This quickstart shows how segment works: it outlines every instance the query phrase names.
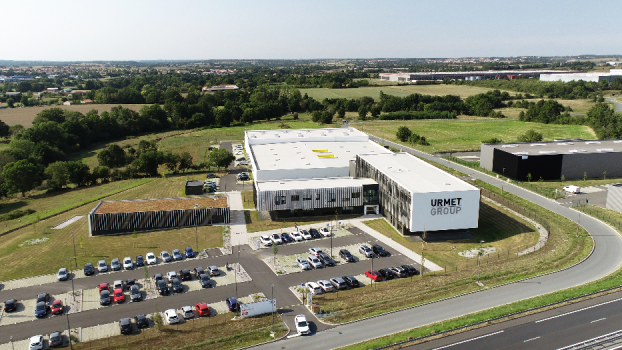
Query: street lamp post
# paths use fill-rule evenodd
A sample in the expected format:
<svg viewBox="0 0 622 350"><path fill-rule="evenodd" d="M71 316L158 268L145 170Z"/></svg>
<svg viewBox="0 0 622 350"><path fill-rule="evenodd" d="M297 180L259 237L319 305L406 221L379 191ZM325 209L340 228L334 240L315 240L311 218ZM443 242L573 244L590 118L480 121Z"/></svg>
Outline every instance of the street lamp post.
<svg viewBox="0 0 622 350"><path fill-rule="evenodd" d="M198 223L197 214L197 210L199 206L198 204L195 204L195 231L196 245L197 255L199 254L200 250L199 251L198 238Z"/></svg>
<svg viewBox="0 0 622 350"><path fill-rule="evenodd" d="M274 284L271 285L272 289L272 323L272 332L274 335L274 313L275 309L274 296L274 292L273 294L274 288Z"/></svg>
<svg viewBox="0 0 622 350"><path fill-rule="evenodd" d="M68 334L70 349L72 350L71 330L69 320L69 314L70 313L66 312L67 324L68 330ZM67 299L66 302L67 304Z"/></svg>
<svg viewBox="0 0 622 350"><path fill-rule="evenodd" d="M14 350L13 340L13 336L10 336L10 341L12 349L13 350Z"/></svg>
<svg viewBox="0 0 622 350"><path fill-rule="evenodd" d="M234 273L235 279L235 285L236 301L238 298L238 293L237 278L237 274L239 267L239 259L240 249L238 244L238 257L237 262Z"/></svg>
<svg viewBox="0 0 622 350"><path fill-rule="evenodd" d="M480 258L482 253L481 250L481 244L485 242L482 239L480 242L480 246L478 252L478 276L477 283L480 283Z"/></svg>
<svg viewBox="0 0 622 350"><path fill-rule="evenodd" d="M372 252L371 263L371 273L369 274L372 275L374 270L373 267L374 255ZM370 283L370 287L373 287L373 278L370 276Z"/></svg>
<svg viewBox="0 0 622 350"><path fill-rule="evenodd" d="M75 239L73 233L75 231L72 231L72 240L74 251L74 258L75 266L76 270L78 268L77 265L77 257L75 243Z"/></svg>

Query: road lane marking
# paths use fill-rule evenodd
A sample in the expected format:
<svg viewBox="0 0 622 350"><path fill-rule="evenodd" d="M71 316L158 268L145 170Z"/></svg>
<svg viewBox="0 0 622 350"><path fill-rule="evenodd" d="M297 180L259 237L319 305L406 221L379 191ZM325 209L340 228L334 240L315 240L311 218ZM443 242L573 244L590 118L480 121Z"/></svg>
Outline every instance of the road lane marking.
<svg viewBox="0 0 622 350"><path fill-rule="evenodd" d="M438 350L461 344L484 338L504 332L504 330L502 330L496 332L469 339L451 344L440 347L438 347L431 350Z"/></svg>
<svg viewBox="0 0 622 350"><path fill-rule="evenodd" d="M618 330L610 333L599 336L586 340L579 342L562 348L556 349L558 350L571 349L576 346L578 345L585 344L591 342L595 340L601 339L615 334L619 334L622 330Z"/></svg>
<svg viewBox="0 0 622 350"><path fill-rule="evenodd" d="M593 323L603 320L607 319L606 318L602 318L600 319L598 319L596 320L590 322Z"/></svg>
<svg viewBox="0 0 622 350"><path fill-rule="evenodd" d="M541 337L539 336L537 337L525 340L524 343L534 340L538 339Z"/></svg>
<svg viewBox="0 0 622 350"><path fill-rule="evenodd" d="M600 306L608 304L622 300L622 298L618 298L613 300L594 305L576 310L572 311L562 314L535 321L535 323L539 323L545 321L572 314L578 312L594 308Z"/></svg>

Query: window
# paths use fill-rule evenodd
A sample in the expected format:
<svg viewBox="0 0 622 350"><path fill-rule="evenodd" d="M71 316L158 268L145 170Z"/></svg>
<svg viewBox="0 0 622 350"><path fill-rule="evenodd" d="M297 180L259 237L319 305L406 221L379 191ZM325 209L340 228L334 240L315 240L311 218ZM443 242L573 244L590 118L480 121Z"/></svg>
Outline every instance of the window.
<svg viewBox="0 0 622 350"><path fill-rule="evenodd" d="M343 198L342 197L342 201L346 202L344 201L348 201L351 199L347 197Z"/></svg>
<svg viewBox="0 0 622 350"><path fill-rule="evenodd" d="M320 193L316 193L316 200L320 200Z"/></svg>
<svg viewBox="0 0 622 350"><path fill-rule="evenodd" d="M360 198L360 192L354 192L351 194L351 198Z"/></svg>
<svg viewBox="0 0 622 350"><path fill-rule="evenodd" d="M328 201L331 202L335 202L336 198L335 200L335 194L330 194L329 197Z"/></svg>
<svg viewBox="0 0 622 350"><path fill-rule="evenodd" d="M286 204L286 196L281 196L281 204Z"/></svg>
<svg viewBox="0 0 622 350"><path fill-rule="evenodd" d="M303 201L307 201L312 199L310 194L304 194L303 197Z"/></svg>
<svg viewBox="0 0 622 350"><path fill-rule="evenodd" d="M291 199L292 203L294 201L299 201L299 195L291 195Z"/></svg>
<svg viewBox="0 0 622 350"><path fill-rule="evenodd" d="M275 204L278 205L282 204L286 204L286 196L275 196Z"/></svg>

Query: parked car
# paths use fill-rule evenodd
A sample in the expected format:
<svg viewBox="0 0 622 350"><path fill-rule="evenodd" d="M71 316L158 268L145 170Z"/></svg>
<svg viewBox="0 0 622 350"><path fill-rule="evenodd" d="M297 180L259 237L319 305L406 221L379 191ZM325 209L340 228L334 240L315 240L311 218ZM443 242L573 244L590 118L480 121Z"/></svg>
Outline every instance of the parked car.
<svg viewBox="0 0 622 350"><path fill-rule="evenodd" d="M49 305L49 299L50 297L48 293L42 293L37 295L37 298L36 302L43 302L47 305Z"/></svg>
<svg viewBox="0 0 622 350"><path fill-rule="evenodd" d="M580 187L573 185L570 185L563 187L563 189L566 192L577 194L581 193L580 192Z"/></svg>
<svg viewBox="0 0 622 350"><path fill-rule="evenodd" d="M219 178L218 176L212 173L208 173L210 174L207 174L207 178Z"/></svg>
<svg viewBox="0 0 622 350"><path fill-rule="evenodd" d="M309 232L305 230L301 230L300 233L303 239L305 240L309 240L313 239L313 237Z"/></svg>
<svg viewBox="0 0 622 350"><path fill-rule="evenodd" d="M111 302L110 291L108 290L103 290L100 294L100 304L103 305L109 305Z"/></svg>
<svg viewBox="0 0 622 350"><path fill-rule="evenodd" d="M194 270L194 274L197 279L198 279L201 274L205 274L205 272L203 268L201 267L195 267Z"/></svg>
<svg viewBox="0 0 622 350"><path fill-rule="evenodd" d="M259 238L261 242L264 246L270 246L272 245L272 241L267 235L263 235Z"/></svg>
<svg viewBox="0 0 622 350"><path fill-rule="evenodd" d="M152 252L146 253L147 265L153 265L157 264L157 259L154 253Z"/></svg>
<svg viewBox="0 0 622 350"><path fill-rule="evenodd" d="M182 269L179 274L181 281L187 281L192 279L192 277L190 271L191 270L186 269Z"/></svg>
<svg viewBox="0 0 622 350"><path fill-rule="evenodd" d="M149 321L145 314L139 314L134 317L135 321L138 328L145 328L149 327Z"/></svg>
<svg viewBox="0 0 622 350"><path fill-rule="evenodd" d="M348 288L348 286L346 282L340 277L333 277L335 278L331 278L329 281L335 289L340 290L344 290Z"/></svg>
<svg viewBox="0 0 622 350"><path fill-rule="evenodd" d="M99 289L99 293L100 293L104 290L109 290L109 284L107 283L102 283L98 285Z"/></svg>
<svg viewBox="0 0 622 350"><path fill-rule="evenodd" d="M374 253L373 252L369 247L365 245L361 245L359 248L359 252L368 258L372 258L374 257Z"/></svg>
<svg viewBox="0 0 622 350"><path fill-rule="evenodd" d="M316 256L320 253L322 252L321 248L315 247L313 247L308 249L309 253Z"/></svg>
<svg viewBox="0 0 622 350"><path fill-rule="evenodd" d="M329 255L323 252L320 252L317 256L320 260L325 266L336 266L336 261L332 259Z"/></svg>
<svg viewBox="0 0 622 350"><path fill-rule="evenodd" d="M237 179L239 180L237 181L248 181L250 180L250 176L246 175L239 175ZM244 163L243 162L239 162L236 166L243 165L248 165L246 164L238 164L240 163Z"/></svg>
<svg viewBox="0 0 622 350"><path fill-rule="evenodd" d="M64 281L68 280L68 274L67 269L63 267L64 268L60 268L57 274L57 277L58 281Z"/></svg>
<svg viewBox="0 0 622 350"><path fill-rule="evenodd" d="M186 258L192 258L196 255L195 254L193 250L192 247L189 246L185 248L185 252Z"/></svg>
<svg viewBox="0 0 622 350"><path fill-rule="evenodd" d="M135 285L135 279L131 278L129 279L127 279L126 284L127 288L131 288L130 287Z"/></svg>
<svg viewBox="0 0 622 350"><path fill-rule="evenodd" d="M282 235L281 233L281 239L283 243L289 243L294 241L292 237L287 233L283 233Z"/></svg>
<svg viewBox="0 0 622 350"><path fill-rule="evenodd" d="M390 269L396 277L401 278L407 277L409 276L408 271L407 271L403 268L398 266L396 267L391 267Z"/></svg>
<svg viewBox="0 0 622 350"><path fill-rule="evenodd" d="M244 157L240 157L236 158L236 161L246 161L246 158Z"/></svg>
<svg viewBox="0 0 622 350"><path fill-rule="evenodd" d="M169 251L162 251L160 254L160 258L161 258L163 262L170 262L172 261L172 257L171 256L168 252Z"/></svg>
<svg viewBox="0 0 622 350"><path fill-rule="evenodd" d="M105 260L100 260L98 263L98 272L107 272L108 270L108 266Z"/></svg>
<svg viewBox="0 0 622 350"><path fill-rule="evenodd" d="M283 243L283 242L280 237L279 234L275 233L271 235L270 234L270 238L273 242L275 244L279 245Z"/></svg>
<svg viewBox="0 0 622 350"><path fill-rule="evenodd" d="M94 274L95 270L92 264L93 263L86 263L84 267L84 273L86 276L90 276Z"/></svg>
<svg viewBox="0 0 622 350"><path fill-rule="evenodd" d="M64 311L64 306L62 300L58 299L53 302L52 301L51 309L51 313L54 315L58 315L63 313Z"/></svg>
<svg viewBox="0 0 622 350"><path fill-rule="evenodd" d="M384 249L382 246L378 245L372 245L372 247L371 248L374 253L381 257L386 257L390 256L390 253L385 250Z"/></svg>
<svg viewBox="0 0 622 350"><path fill-rule="evenodd" d="M303 258L302 257L298 257L297 259L296 257L296 261L299 267L301 267L301 269L306 270L311 269L311 265Z"/></svg>
<svg viewBox="0 0 622 350"><path fill-rule="evenodd" d="M342 278L350 288L355 288L360 286L360 284L358 280L353 276L343 276Z"/></svg>
<svg viewBox="0 0 622 350"><path fill-rule="evenodd" d="M226 299L226 304L228 307L230 311L234 312L238 310L239 310L240 307L238 302L236 298L235 297L231 297Z"/></svg>
<svg viewBox="0 0 622 350"><path fill-rule="evenodd" d="M320 280L316 282L322 289L325 292L331 292L335 290L331 283L327 280Z"/></svg>
<svg viewBox="0 0 622 350"><path fill-rule="evenodd" d="M183 306L181 309L183 318L185 319L189 319L194 317L194 313L192 307L190 306Z"/></svg>
<svg viewBox="0 0 622 350"><path fill-rule="evenodd" d="M122 292L124 289L124 287L123 280L115 280L113 283L113 289L121 289Z"/></svg>
<svg viewBox="0 0 622 350"><path fill-rule="evenodd" d="M173 249L172 254L173 258L175 261L179 261L183 260L183 256L180 251L179 249Z"/></svg>
<svg viewBox="0 0 622 350"><path fill-rule="evenodd" d="M321 261L315 256L308 256L307 259L308 263L313 267L317 269L318 268L322 268L323 266Z"/></svg>
<svg viewBox="0 0 622 350"><path fill-rule="evenodd" d="M133 302L137 302L142 300L142 292L141 294L139 287L136 285L134 285L130 287L130 293L129 291L130 296L130 300Z"/></svg>
<svg viewBox="0 0 622 350"><path fill-rule="evenodd" d="M331 232L327 227L323 227L319 229L321 235L325 237L329 237L331 236Z"/></svg>
<svg viewBox="0 0 622 350"><path fill-rule="evenodd" d="M409 276L417 275L418 274L418 270L414 267L410 265L402 265L401 267L407 271Z"/></svg>
<svg viewBox="0 0 622 350"><path fill-rule="evenodd" d="M120 319L119 324L121 334L127 334L132 333L132 327L131 320L128 316L127 318L124 318Z"/></svg>
<svg viewBox="0 0 622 350"><path fill-rule="evenodd" d="M119 259L118 258L114 258L111 262L111 267L112 271L117 271L121 270L121 263Z"/></svg>
<svg viewBox="0 0 622 350"><path fill-rule="evenodd" d="M244 160L242 161L236 162L236 166L243 166L248 165L248 162Z"/></svg>
<svg viewBox="0 0 622 350"><path fill-rule="evenodd" d="M38 302L37 301L35 308L35 317L39 318L40 317L45 317L47 314L49 310L49 306L44 302L42 301Z"/></svg>
<svg viewBox="0 0 622 350"><path fill-rule="evenodd" d="M378 272L382 275L384 280L389 280L395 278L395 276L391 270L389 269L380 269Z"/></svg>
<svg viewBox="0 0 622 350"><path fill-rule="evenodd" d="M371 279L376 282L382 281L383 278L381 274L380 273L376 271L369 270L365 272L365 275L366 277Z"/></svg>
<svg viewBox="0 0 622 350"><path fill-rule="evenodd" d="M4 302L4 311L7 312L12 312L16 310L17 310L17 303L15 299L11 299Z"/></svg>
<svg viewBox="0 0 622 350"><path fill-rule="evenodd" d="M178 276L176 272L177 271L168 271L166 275L169 282L173 279L179 278L178 277Z"/></svg>
<svg viewBox="0 0 622 350"><path fill-rule="evenodd" d="M216 276L220 275L220 271L217 266L208 266L207 268L209 272L210 276Z"/></svg>
<svg viewBox="0 0 622 350"><path fill-rule="evenodd" d="M313 238L317 239L322 237L320 233L317 229L311 228L309 231L309 233L312 237Z"/></svg>
<svg viewBox="0 0 622 350"><path fill-rule="evenodd" d="M195 308L199 317L210 316L211 311L206 303L200 302L202 303L197 303L195 306Z"/></svg>
<svg viewBox="0 0 622 350"><path fill-rule="evenodd" d="M38 350L43 349L44 342L43 335L38 335L31 337L29 340L29 350Z"/></svg>
<svg viewBox="0 0 622 350"><path fill-rule="evenodd" d="M202 288L207 288L211 287L211 282L210 277L206 274L202 274L199 276L199 280L201 284Z"/></svg>
<svg viewBox="0 0 622 350"><path fill-rule="evenodd" d="M182 285L180 280L176 278L172 278L174 279L170 280L171 287L175 293L179 293L183 292L183 285Z"/></svg>
<svg viewBox="0 0 622 350"><path fill-rule="evenodd" d="M136 266L139 267L143 267L144 265L144 259L142 255L138 255L137 257L136 255Z"/></svg>
<svg viewBox="0 0 622 350"><path fill-rule="evenodd" d="M323 289L315 282L309 282L306 284L309 289L310 292L315 295L315 294L319 294L323 293Z"/></svg>
<svg viewBox="0 0 622 350"><path fill-rule="evenodd" d="M294 241L298 242L303 241L303 238L301 234L300 233L293 231L295 232L291 232L290 235L293 239Z"/></svg>
<svg viewBox="0 0 622 350"><path fill-rule="evenodd" d="M125 270L129 270L134 268L134 264L131 258L132 257L125 257L123 260L123 267Z"/></svg>
<svg viewBox="0 0 622 350"><path fill-rule="evenodd" d="M55 347L62 346L64 342L63 336L61 332L55 331L57 332L54 332L50 333L49 339L49 343L50 347Z"/></svg>
<svg viewBox="0 0 622 350"><path fill-rule="evenodd" d="M356 260L354 256L346 249L341 249L339 252L339 256L346 262L355 262Z"/></svg>
<svg viewBox="0 0 622 350"><path fill-rule="evenodd" d="M155 274L154 276L154 279L156 282L163 279L163 275L158 273L159 274Z"/></svg>
<svg viewBox="0 0 622 350"><path fill-rule="evenodd" d="M174 324L179 322L180 320L178 317L177 311L174 309L169 309L165 311L165 318L167 323L170 324Z"/></svg>
<svg viewBox="0 0 622 350"><path fill-rule="evenodd" d="M297 332L302 335L305 334L305 335L311 333L308 322L307 321L305 315L300 314L295 316L295 324Z"/></svg>
<svg viewBox="0 0 622 350"><path fill-rule="evenodd" d="M156 282L158 293L161 295L168 295L169 293L169 289L167 283L163 280L161 279Z"/></svg>
<svg viewBox="0 0 622 350"><path fill-rule="evenodd" d="M114 290L113 295L114 302L118 304L119 303L123 303L125 300L125 296L122 289L118 288Z"/></svg>

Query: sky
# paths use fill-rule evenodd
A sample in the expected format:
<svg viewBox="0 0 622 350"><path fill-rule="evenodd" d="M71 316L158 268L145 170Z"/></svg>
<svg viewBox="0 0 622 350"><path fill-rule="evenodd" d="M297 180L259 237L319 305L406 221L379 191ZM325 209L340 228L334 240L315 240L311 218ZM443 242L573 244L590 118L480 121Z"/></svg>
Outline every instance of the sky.
<svg viewBox="0 0 622 350"><path fill-rule="evenodd" d="M20 0L3 3L0 30L4 35L0 59L9 60L82 61L103 60L244 59L381 58L470 57L509 56L568 56L584 54L622 54L622 37L616 15L619 11L619 1L592 0L588 1L560 0L482 1L446 0L419 1L315 0L232 0L220 1L100 0L78 1Z"/></svg>

